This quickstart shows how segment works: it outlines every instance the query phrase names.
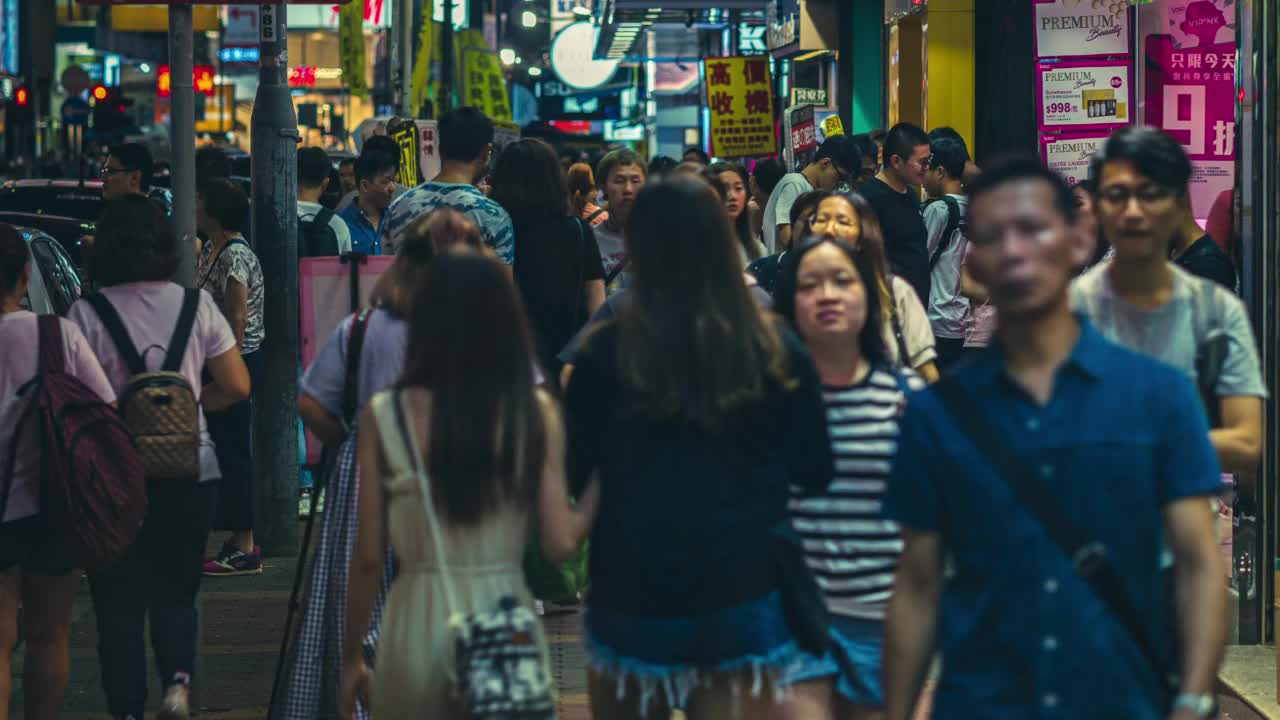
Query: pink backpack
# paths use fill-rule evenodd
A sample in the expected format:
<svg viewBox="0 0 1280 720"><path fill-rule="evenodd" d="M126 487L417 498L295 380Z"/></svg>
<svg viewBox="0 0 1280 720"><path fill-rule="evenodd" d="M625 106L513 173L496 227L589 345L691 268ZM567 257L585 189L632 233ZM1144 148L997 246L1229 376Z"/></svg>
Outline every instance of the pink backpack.
<svg viewBox="0 0 1280 720"><path fill-rule="evenodd" d="M19 396L30 394L31 400L21 416L10 448L8 477L11 482L20 437L29 429L39 430L41 460L40 511L46 535L41 541L42 551L58 566L103 570L122 558L139 533L147 510L147 495L142 463L132 436L117 411L78 378L66 372L60 319L54 315L39 316L39 359L37 376L19 389Z"/></svg>

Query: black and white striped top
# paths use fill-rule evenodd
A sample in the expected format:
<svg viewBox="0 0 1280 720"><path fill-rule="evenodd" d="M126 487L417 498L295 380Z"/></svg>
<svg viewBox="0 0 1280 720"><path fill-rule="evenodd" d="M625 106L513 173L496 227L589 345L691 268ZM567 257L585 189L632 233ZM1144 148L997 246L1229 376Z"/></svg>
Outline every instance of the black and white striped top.
<svg viewBox="0 0 1280 720"><path fill-rule="evenodd" d="M804 542L807 559L832 613L870 620L882 620L891 594L896 563L904 545L897 524L882 517L882 503L896 450L899 432L898 420L905 405L903 384L913 390L923 389L925 383L909 370L900 378L890 368L876 368L859 384L849 387L823 387L836 474L825 495L803 498L794 494L790 504L793 525Z"/></svg>

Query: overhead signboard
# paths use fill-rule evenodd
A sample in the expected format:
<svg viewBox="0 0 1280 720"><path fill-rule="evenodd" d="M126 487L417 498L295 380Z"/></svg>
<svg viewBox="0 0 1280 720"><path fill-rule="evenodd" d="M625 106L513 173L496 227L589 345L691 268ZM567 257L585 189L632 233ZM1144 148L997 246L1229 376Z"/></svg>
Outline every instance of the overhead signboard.
<svg viewBox="0 0 1280 720"><path fill-rule="evenodd" d="M747 23L739 23L738 30L738 54L743 56L765 54L768 50L766 43L766 36L767 26Z"/></svg>
<svg viewBox="0 0 1280 720"><path fill-rule="evenodd" d="M1094 57L1129 54L1130 50L1129 12L1127 3L1082 3L1077 0L1035 0L1036 54L1038 58L1059 57Z"/></svg>
<svg viewBox="0 0 1280 720"><path fill-rule="evenodd" d="M619 64L619 60L595 60L594 53L599 29L589 22L577 22L566 27L556 35L551 47L551 63L553 72L566 84L579 89L591 89L604 84L612 78Z"/></svg>
<svg viewBox="0 0 1280 720"><path fill-rule="evenodd" d="M224 23L222 33L222 47L256 45L258 41L258 20L259 10L257 6L251 5L232 5L226 7Z"/></svg>
<svg viewBox="0 0 1280 720"><path fill-rule="evenodd" d="M590 15L592 10L592 0L549 0L549 15L551 27L551 33L553 37L564 28Z"/></svg>
<svg viewBox="0 0 1280 720"><path fill-rule="evenodd" d="M805 88L793 87L791 91L791 104L796 105L807 104L821 106L828 106L829 96L827 89L817 88Z"/></svg>
<svg viewBox="0 0 1280 720"><path fill-rule="evenodd" d="M508 120L512 119L511 106L500 62L496 54L488 50L469 46L463 52L462 74L463 72L462 95L464 103L479 109L492 120Z"/></svg>
<svg viewBox="0 0 1280 720"><path fill-rule="evenodd" d="M774 124L772 89L768 57L712 57L703 61L706 86L706 103L710 110L710 131L712 154L722 157L738 157L776 154L776 133Z"/></svg>

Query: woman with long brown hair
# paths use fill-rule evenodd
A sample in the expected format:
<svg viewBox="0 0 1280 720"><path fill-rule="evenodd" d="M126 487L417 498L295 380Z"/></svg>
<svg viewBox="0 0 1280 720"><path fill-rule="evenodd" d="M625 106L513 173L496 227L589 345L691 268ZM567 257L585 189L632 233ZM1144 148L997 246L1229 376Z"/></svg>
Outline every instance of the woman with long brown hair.
<svg viewBox="0 0 1280 720"><path fill-rule="evenodd" d="M602 499L591 536L591 589L585 624L590 663L589 689L595 717L632 718L665 716L674 707L684 707L691 718L827 717L830 710L830 680L788 684L785 670L803 656L796 644L803 630L784 613L778 566L778 528L786 527L789 486L814 494L825 489L833 474L817 375L794 335L760 308L749 295L720 196L700 180L676 176L641 190L624 232L633 270L632 297L614 320L597 328L579 354L565 397L575 487L599 472Z"/></svg>
<svg viewBox="0 0 1280 720"><path fill-rule="evenodd" d="M750 198L750 178L746 168L739 164L730 162L718 162L711 165L709 170L717 176L724 189L724 204L734 230L735 239L740 251L743 267L765 255L765 247L755 235L752 229L751 214L748 205Z"/></svg>
<svg viewBox="0 0 1280 720"><path fill-rule="evenodd" d="M567 172L568 188L571 210L574 215L593 227L607 221L609 217L608 210L594 203L599 191L595 181L591 166L585 163L575 163L568 168Z"/></svg>
<svg viewBox="0 0 1280 720"><path fill-rule="evenodd" d="M394 388L377 394L360 416L360 494L358 532L351 568L338 716L351 718L357 697L371 699L378 717L461 718L462 714L451 691L455 652L450 631L450 615L495 611L506 597L531 607L521 565L531 515L538 510L544 548L550 557L561 559L580 543L587 527L580 514L594 512L599 486L589 487L571 508L564 473L564 436L557 408L550 394L536 386L535 373L528 359L533 349L518 296L500 264L490 258L457 254L434 259L427 284L416 294L409 320L409 345L402 376ZM367 667L362 642L383 577L388 542L395 545L400 570L388 598L376 674ZM539 631L531 640L542 647L545 669L546 641Z"/></svg>

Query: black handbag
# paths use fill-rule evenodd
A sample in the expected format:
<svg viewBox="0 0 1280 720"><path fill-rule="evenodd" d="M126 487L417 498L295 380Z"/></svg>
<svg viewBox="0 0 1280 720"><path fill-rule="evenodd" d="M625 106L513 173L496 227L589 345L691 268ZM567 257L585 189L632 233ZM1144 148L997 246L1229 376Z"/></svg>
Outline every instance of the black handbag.
<svg viewBox="0 0 1280 720"><path fill-rule="evenodd" d="M1121 578L1107 559L1106 547L1100 542L1094 541L1066 515L1058 501L1049 494L1026 464L1004 440L987 415L954 377L945 377L931 387L959 429L1005 482L1071 562L1076 572L1097 595L1130 637L1157 680L1162 695L1155 702L1162 712L1169 712L1180 684L1180 673L1173 660L1161 657L1144 629L1138 612L1126 592Z"/></svg>
<svg viewBox="0 0 1280 720"><path fill-rule="evenodd" d="M772 529L772 564L779 590L786 622L800 649L817 656L822 656L831 645L829 612L824 598L813 574L806 562L804 548L798 535L787 520Z"/></svg>

